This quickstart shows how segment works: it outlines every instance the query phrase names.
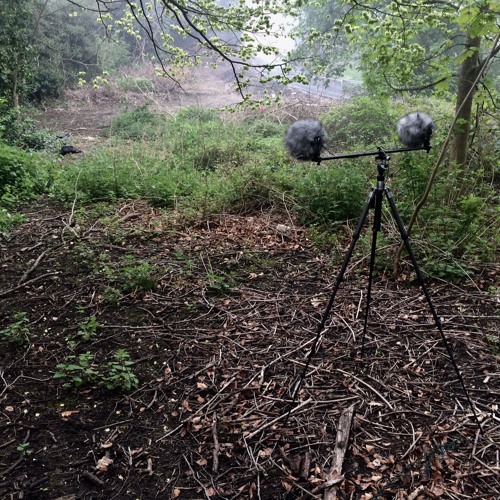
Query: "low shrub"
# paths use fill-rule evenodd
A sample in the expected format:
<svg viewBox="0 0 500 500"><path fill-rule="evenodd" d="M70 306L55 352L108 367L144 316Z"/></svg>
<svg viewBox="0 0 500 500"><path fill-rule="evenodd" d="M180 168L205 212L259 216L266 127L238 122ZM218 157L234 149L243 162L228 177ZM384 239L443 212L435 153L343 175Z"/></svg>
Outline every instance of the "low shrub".
<svg viewBox="0 0 500 500"><path fill-rule="evenodd" d="M48 184L51 177L51 168L50 161L46 158L37 154L24 151L17 148L0 143L0 205L4 206L7 204L30 199L44 191Z"/></svg>
<svg viewBox="0 0 500 500"><path fill-rule="evenodd" d="M292 197L296 200L301 220L306 224L330 224L348 220L359 216L366 199L368 191L368 179L366 165L362 162L357 162L343 160L342 163L324 163L318 166L303 167L302 175L296 175L291 192Z"/></svg>
<svg viewBox="0 0 500 500"><path fill-rule="evenodd" d="M116 83L122 90L130 92L155 92L155 85L153 81L147 78L138 76L130 76L124 75L116 78Z"/></svg>
<svg viewBox="0 0 500 500"><path fill-rule="evenodd" d="M387 100L378 100L371 97L356 97L345 103L333 107L320 118L329 136L328 142L335 151L362 151L367 147L373 147L378 146L387 148L394 143L395 131L395 125L402 114L402 107Z"/></svg>
<svg viewBox="0 0 500 500"><path fill-rule="evenodd" d="M109 130L106 134L126 139L139 139L151 137L155 137L160 129L164 126L165 118L150 111L148 102L130 111L126 111L113 119Z"/></svg>

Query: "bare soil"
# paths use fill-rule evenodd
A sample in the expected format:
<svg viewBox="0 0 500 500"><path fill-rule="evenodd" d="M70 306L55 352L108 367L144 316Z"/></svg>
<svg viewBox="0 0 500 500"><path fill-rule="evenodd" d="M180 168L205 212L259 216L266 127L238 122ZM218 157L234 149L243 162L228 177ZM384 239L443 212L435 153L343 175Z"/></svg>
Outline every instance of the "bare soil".
<svg viewBox="0 0 500 500"><path fill-rule="evenodd" d="M498 323L498 265L478 270L470 283L430 282L431 295L482 427L481 432L410 268L397 279L381 274L376 276L363 358L360 354L366 281L365 259L356 258L347 273L298 396L293 403L290 397L301 375L338 272L338 266L351 236L345 234L343 248L321 250L312 244L305 229L289 216L272 211L218 216L194 225L139 201L125 201L112 206L62 207L43 199L24 208L26 221L13 230L8 240L0 240L0 368L0 499L288 499L331 498L331 464L336 444L347 449L336 494L344 499L500 499L500 385ZM67 124L54 111L46 112L47 124L92 138L111 115L111 105L99 115L88 115L73 102ZM112 375L108 363L118 348L129 352L139 384L134 390L108 389L99 382ZM86 353L94 358L93 380L78 387L53 375ZM353 425L344 437L337 435L340 415L353 405ZM86 338L80 332L93 315L99 326ZM26 312L25 330L13 329L16 313ZM140 280L143 261L149 264L148 281Z"/></svg>
<svg viewBox="0 0 500 500"><path fill-rule="evenodd" d="M1 242L1 326L6 328L16 312L28 313L29 342L22 346L4 342L2 353L0 492L1 498L287 498L320 498L335 444L339 415L352 404L355 412L340 489L340 498L406 498L415 491L424 492L417 498L498 498L499 388L498 352L493 351L498 326L494 298L485 293L499 275L494 270L484 271L469 285L432 284L432 294L450 343L483 426L481 435L418 288L412 281L377 277L364 357L359 356L365 276L359 269L350 271L327 324L320 348L313 357L299 399L290 407L290 394L299 377L337 273L330 256L316 250L295 222L274 213L220 217L195 227L176 222L142 202L121 203L99 216L92 210L76 213L76 225L68 227L69 210L43 201L26 208L27 221L16 229L8 242ZM134 391L110 391L97 384L69 387L53 377L59 365L71 363L69 356L89 352L102 370L118 348L128 351L141 385ZM119 271L143 260L154 266L155 289L122 291L132 277ZM90 340L84 340L77 332L93 314L100 325Z"/></svg>

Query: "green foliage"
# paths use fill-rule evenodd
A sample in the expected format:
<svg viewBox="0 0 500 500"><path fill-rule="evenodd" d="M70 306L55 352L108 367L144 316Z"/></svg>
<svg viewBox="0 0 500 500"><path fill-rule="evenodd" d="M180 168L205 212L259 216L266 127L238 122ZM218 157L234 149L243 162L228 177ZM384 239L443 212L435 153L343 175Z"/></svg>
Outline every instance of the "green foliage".
<svg viewBox="0 0 500 500"><path fill-rule="evenodd" d="M331 226L349 220L357 219L376 175L376 165L372 158L326 162L319 165L292 161L282 147L286 125L267 118L237 120L234 116L198 108L186 108L170 117L155 115L145 106L121 116L112 130L116 132L109 144L74 161L61 163L47 162L43 156L0 145L0 178L3 186L0 216L0 231L6 232L21 217L11 214L17 202L44 192L61 202L84 204L86 218L96 206L96 218L103 212L102 201L128 198L143 198L155 205L173 210L185 217L197 219L220 213L249 214L270 208L294 211L303 223L314 226L317 240L331 246L324 235L332 232ZM488 185L498 162L495 146L496 137L492 126L491 131L481 131L482 155L475 151L468 170L455 179L445 168L438 175L437 182L412 234L427 274L437 276L462 276L477 263L493 258L498 248L498 238L493 230L496 204L494 192ZM378 146L391 147L396 140L394 126L400 115L413 110L434 111L437 125L430 154L415 152L394 155L388 173L388 182L394 193L403 220L407 220L422 196L451 119L450 106L434 99L421 102L408 98L404 103L362 98L337 105L320 118L328 129L331 142L342 150L366 151ZM102 298L116 303L124 294L155 290L158 276L153 264L130 256L117 263L97 259L97 255L81 245L75 246L92 270L103 273L107 280ZM231 276L208 276L207 282L214 291L232 287ZM116 242L122 242L131 235L111 222L108 235ZM121 139L135 134L134 130L141 130L136 140ZM467 186L468 193L460 192L460 186Z"/></svg>
<svg viewBox="0 0 500 500"><path fill-rule="evenodd" d="M212 109L205 108L194 106L187 106L182 108L177 112L175 116L174 127L177 125L183 126L186 124L190 124L194 122L201 123L215 122L221 125L220 117L216 111Z"/></svg>
<svg viewBox="0 0 500 500"><path fill-rule="evenodd" d="M111 135L126 139L137 139L155 137L159 129L164 123L164 118L159 115L152 113L149 109L149 104L146 103L131 111L126 111L112 120L110 131Z"/></svg>
<svg viewBox="0 0 500 500"><path fill-rule="evenodd" d="M2 2L0 9L0 97L6 98L10 107L17 107L19 94L27 89L25 83L33 73L33 68L30 63L35 53L31 36L33 27L36 21L36 4L29 0L21 0L14 2Z"/></svg>
<svg viewBox="0 0 500 500"><path fill-rule="evenodd" d="M75 15L75 6L63 0L19 0L15 2L3 2L0 11L0 95L8 98L10 106L16 107L19 102L33 101L40 103L48 99L56 99L61 96L63 85L71 85L77 82L79 72L84 69L88 77L92 77L100 72L97 62L97 37L100 27L95 21L95 17L90 11L79 9Z"/></svg>
<svg viewBox="0 0 500 500"><path fill-rule="evenodd" d="M213 183L206 186L206 191L201 190L197 193L200 197L206 195L204 211L210 212L217 211L242 214L249 214L281 204L283 190L280 184L280 173L276 173L265 167L250 164L244 169L234 169L228 172L225 179L218 179L216 173L209 176ZM199 204L203 206L201 199Z"/></svg>
<svg viewBox="0 0 500 500"><path fill-rule="evenodd" d="M135 4L129 2L123 8L113 5L102 4L100 16L108 34L120 34L122 39L129 40L131 46L136 45L147 50L152 57L161 58L162 66L169 76L175 79L176 68L197 65L208 60L207 56L215 53L227 61L236 61L238 88L243 99L249 99L250 95L245 93L245 89L253 82L267 82L272 79L280 83L304 80L301 74L292 75L290 64L275 61L279 58L280 49L270 43L271 35L280 32L283 27L277 26L277 20L272 21L272 15L291 8L289 3L284 4L279 0L269 0L264 5L241 2L220 2L216 0L207 0L201 8L191 1L180 4L173 10L167 9L161 0L152 0L144 11L136 8ZM248 71L256 66L256 59L263 61L258 65L259 71ZM252 65L242 66L240 61L253 61ZM146 39L143 28L149 27ZM261 35L267 35L266 40L262 39Z"/></svg>
<svg viewBox="0 0 500 500"><path fill-rule="evenodd" d="M50 169L48 164L45 159L35 154L22 151L16 148L0 143L0 205L11 206L16 202L32 198L37 195L43 192L50 177Z"/></svg>
<svg viewBox="0 0 500 500"><path fill-rule="evenodd" d="M2 343L16 347L27 347L30 342L31 334L28 326L29 324L29 320L25 312L18 312L13 315L11 323L4 329L0 330L0 343Z"/></svg>
<svg viewBox="0 0 500 500"><path fill-rule="evenodd" d="M400 107L387 99L376 99L372 97L358 97L338 106L334 106L322 116L322 122L328 133L330 144L334 144L337 151L351 150L362 151L362 148L379 146L386 147L392 144L396 122L403 114Z"/></svg>
<svg viewBox="0 0 500 500"><path fill-rule="evenodd" d="M77 337L84 342L88 342L96 335L99 324L95 315L91 315L85 322L81 323L77 333Z"/></svg>
<svg viewBox="0 0 500 500"><path fill-rule="evenodd" d="M211 269L207 269L207 274L208 288L211 290L223 295L231 292L235 285L234 279L230 274L220 273L215 272Z"/></svg>
<svg viewBox="0 0 500 500"><path fill-rule="evenodd" d="M99 386L111 390L129 391L137 387L140 382L132 370L133 363L130 359L128 352L122 349L118 349L113 355L113 358L106 363L97 363L93 354L89 352L68 356L66 363L59 363L57 366L58 371L54 374L53 378L63 380L65 388L79 388L85 386Z"/></svg>
<svg viewBox="0 0 500 500"><path fill-rule="evenodd" d="M105 40L100 43L98 47L98 57L99 65L103 71L110 73L121 67L126 65L130 62L131 58L130 50L124 42L120 40Z"/></svg>
<svg viewBox="0 0 500 500"><path fill-rule="evenodd" d="M301 14L301 22L296 25L292 33L298 42L293 51L293 56L304 61L304 67L308 75L313 77L319 74L326 77L327 81L331 78L341 77L351 65L356 64L358 57L358 51L348 44L348 36L342 32L335 31L336 21L343 18L349 10L349 6L342 2L334 1L318 1L316 2L309 2L304 7Z"/></svg>
<svg viewBox="0 0 500 500"><path fill-rule="evenodd" d="M120 269L119 274L117 278L117 282L121 290L125 293L131 293L140 290L147 291L151 291L155 289L157 285L157 281L154 276L155 272L154 266L144 261L136 261L135 259L131 258L125 266Z"/></svg>
<svg viewBox="0 0 500 500"><path fill-rule="evenodd" d="M4 207L0 207L0 237L8 238L10 229L15 226L21 223L26 219L24 215L16 213L12 213Z"/></svg>
<svg viewBox="0 0 500 500"><path fill-rule="evenodd" d="M500 238L494 228L500 216L498 208L498 195L490 184L485 181L484 169L470 169L467 174L460 172L450 172L444 169L439 171L427 202L422 209L412 233L420 262L427 275L447 279L460 279L470 274L479 263L496 259L499 250ZM403 154L399 158L393 186L399 209L404 221L408 218L423 195L434 163L437 152L432 152L428 155ZM436 138L439 143L441 132L438 128Z"/></svg>
<svg viewBox="0 0 500 500"><path fill-rule="evenodd" d="M393 95L402 89L428 94L433 91L442 96L457 89L457 68L473 53L465 42L467 38L482 38L483 51L490 48L498 31L498 26L494 19L498 9L494 0L487 0L479 5L474 0L468 0L457 5L448 1L434 3L430 6L423 0L418 0L401 6L398 2L364 3L354 3L349 0L316 0L298 4L298 8L302 13L301 21L295 29L299 44L292 55L306 61L313 75L339 76L348 63L360 66L366 85L372 92Z"/></svg>
<svg viewBox="0 0 500 500"><path fill-rule="evenodd" d="M5 98L0 97L0 144L3 142L9 145L17 147L22 149L35 151L40 150L52 149L60 145L55 137L54 133L37 127L35 123L31 118L21 116L19 112L11 108Z"/></svg>
<svg viewBox="0 0 500 500"><path fill-rule="evenodd" d="M57 365L58 371L55 373L53 378L57 379L61 379L65 381L64 385L68 388L72 387L77 388L84 385L92 385L99 380L99 368L98 364L94 362L94 355L89 352L88 352L77 355L69 355L66 363L61 363Z"/></svg>
<svg viewBox="0 0 500 500"><path fill-rule="evenodd" d="M311 166L296 179L292 191L292 195L300 207L299 213L303 222L309 224L329 224L348 220L359 216L367 194L367 178L364 172L366 167L359 163L344 160L342 164L331 165Z"/></svg>
<svg viewBox="0 0 500 500"><path fill-rule="evenodd" d="M147 92L155 92L155 83L148 78L143 77L126 76L121 76L116 79L116 83L121 89L125 91L142 93Z"/></svg>
<svg viewBox="0 0 500 500"><path fill-rule="evenodd" d="M29 442L25 442L20 444L16 447L16 449L20 454L20 455L24 457L28 456L32 454L33 450L30 449L30 444Z"/></svg>
<svg viewBox="0 0 500 500"><path fill-rule="evenodd" d="M48 100L55 101L62 96L63 88L65 83L64 76L59 67L52 63L47 62L46 65L41 65L30 80L27 94L28 100L40 104Z"/></svg>
<svg viewBox="0 0 500 500"><path fill-rule="evenodd" d="M133 363L130 359L128 352L122 349L118 349L113 355L113 359L106 364L106 376L102 378L103 385L109 390L119 390L129 391L138 387L139 383L139 380L132 370Z"/></svg>
<svg viewBox="0 0 500 500"><path fill-rule="evenodd" d="M118 267L106 262L102 268L104 274L114 289L126 294L129 293L136 293L139 291L143 291L147 292L155 289L158 283L155 275L156 271L155 267L146 261L138 260L133 256L125 256L122 262L121 261ZM108 294L112 293L112 289L107 289Z"/></svg>
<svg viewBox="0 0 500 500"><path fill-rule="evenodd" d="M422 211L420 224L414 235L415 239L421 239L426 243L420 247L419 251L425 272L429 275L447 279L462 278L467 276L478 263L495 259L498 254L500 246L500 238L494 228L500 218L500 211L498 207L498 195L484 191L480 196L471 192L462 196L457 202L448 205L441 202L448 193L449 182L444 181L438 185L432 200Z"/></svg>
<svg viewBox="0 0 500 500"><path fill-rule="evenodd" d="M155 205L203 212L245 209L271 204L275 185L273 172L278 172L288 161L282 146L283 126L245 123L225 123L214 111L197 108L185 108L168 120L149 111L147 105L117 117L111 128L116 146L86 156L67 166L55 176L52 195L60 200L72 201L76 190L79 200L112 199L143 196ZM121 142L115 138L134 137L140 140L131 144ZM244 201L239 200L240 195L245 197Z"/></svg>

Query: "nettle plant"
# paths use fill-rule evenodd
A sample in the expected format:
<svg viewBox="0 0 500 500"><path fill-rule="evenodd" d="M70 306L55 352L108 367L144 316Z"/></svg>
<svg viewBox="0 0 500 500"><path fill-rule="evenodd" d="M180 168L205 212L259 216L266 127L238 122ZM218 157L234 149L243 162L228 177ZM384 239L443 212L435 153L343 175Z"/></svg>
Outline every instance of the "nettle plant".
<svg viewBox="0 0 500 500"><path fill-rule="evenodd" d="M99 326L99 323L95 315L93 315L88 318L80 323L77 333L73 335L66 339L70 348L75 349L80 342L87 343L94 339L97 334L97 330Z"/></svg>
<svg viewBox="0 0 500 500"><path fill-rule="evenodd" d="M5 328L0 331L0 343L5 343L17 347L25 347L29 346L31 334L28 326L29 324L29 320L25 312L18 312L13 315L13 321Z"/></svg>
<svg viewBox="0 0 500 500"><path fill-rule="evenodd" d="M54 375L54 379L59 379L64 382L64 386L69 389L77 389L84 386L99 386L111 391L117 390L128 391L137 388L139 384L139 380L132 369L134 363L130 358L129 354L126 350L118 349L112 354L112 359L105 363L98 363L95 358L95 355L89 352L68 356L65 362L57 365L58 370Z"/></svg>

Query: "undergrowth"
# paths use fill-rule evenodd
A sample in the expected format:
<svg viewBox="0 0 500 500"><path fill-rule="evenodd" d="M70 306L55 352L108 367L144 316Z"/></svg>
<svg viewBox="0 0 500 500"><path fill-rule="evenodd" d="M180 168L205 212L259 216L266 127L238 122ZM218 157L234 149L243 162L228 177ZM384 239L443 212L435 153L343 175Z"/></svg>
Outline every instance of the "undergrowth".
<svg viewBox="0 0 500 500"><path fill-rule="evenodd" d="M372 157L315 164L295 161L289 157L283 146L283 138L288 124L269 117L245 119L207 109L185 108L171 116L155 114L147 104L116 117L107 133L109 141L106 145L71 162L51 159L50 155L24 151L0 144L0 230L5 236L9 227L19 221L11 207L42 193L67 204L112 202L126 198L144 198L151 204L198 220L222 213L249 214L262 210L272 209L295 213L300 222L312 228L311 234L319 244L330 239L324 237L336 226L358 218L376 176L376 167ZM481 149L490 153L480 156L472 146L471 164L466 172L451 174L443 168L412 232L417 254L427 274L442 277L459 278L473 271L474 267L495 257L499 243L495 225L498 221L498 196L494 188L497 166L491 152L495 150L495 138L487 134L481 138ZM362 97L334 107L325 113L322 120L329 133L331 150L369 151L378 146L387 148L398 147L394 131L396 120L406 112L418 109L432 113L437 125L430 154L415 152L393 155L387 177L403 220L407 221L423 193L452 116L449 105L438 101L396 103ZM385 230L384 243L393 251L400 238L384 208ZM450 186L459 186L466 181L467 189L450 199ZM145 283L131 283L130 287L153 287L154 281Z"/></svg>

